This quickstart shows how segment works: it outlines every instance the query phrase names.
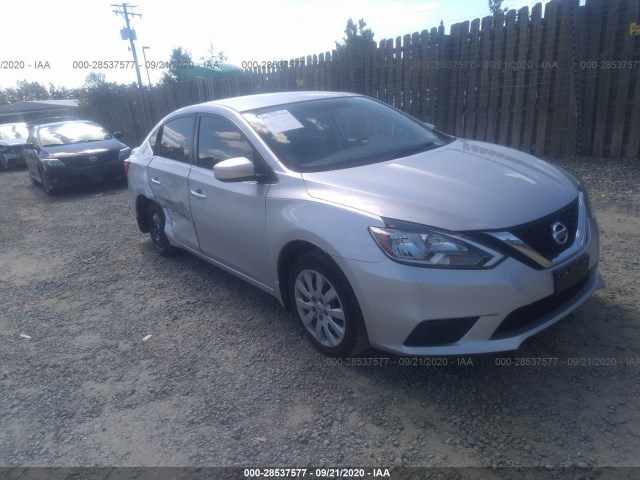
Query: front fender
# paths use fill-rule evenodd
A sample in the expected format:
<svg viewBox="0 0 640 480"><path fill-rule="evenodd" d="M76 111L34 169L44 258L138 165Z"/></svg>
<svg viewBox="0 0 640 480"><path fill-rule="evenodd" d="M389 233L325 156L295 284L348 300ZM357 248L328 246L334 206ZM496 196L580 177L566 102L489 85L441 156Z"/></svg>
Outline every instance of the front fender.
<svg viewBox="0 0 640 480"><path fill-rule="evenodd" d="M341 205L305 198L296 199L268 198L266 210L266 231L272 272L278 272L278 260L280 253L290 242L303 241L314 245L331 256L367 262L382 262L386 257L375 243L368 230L370 226L384 226L382 220L377 216Z"/></svg>

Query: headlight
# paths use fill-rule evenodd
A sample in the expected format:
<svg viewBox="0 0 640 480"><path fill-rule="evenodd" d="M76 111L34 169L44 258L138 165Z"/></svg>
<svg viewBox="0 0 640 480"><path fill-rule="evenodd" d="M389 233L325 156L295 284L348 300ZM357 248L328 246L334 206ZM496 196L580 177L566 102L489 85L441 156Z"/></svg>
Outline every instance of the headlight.
<svg viewBox="0 0 640 480"><path fill-rule="evenodd" d="M40 159L48 166L62 166L62 167L66 166L66 164L60 160L56 158L50 157L45 157Z"/></svg>
<svg viewBox="0 0 640 480"><path fill-rule="evenodd" d="M121 149L118 156L118 160L122 160L127 158L129 157L131 153L131 149L128 147Z"/></svg>
<svg viewBox="0 0 640 480"><path fill-rule="evenodd" d="M428 267L472 269L492 267L503 258L501 254L466 238L457 235L449 234L425 227L420 228L413 231L390 228L368 227L378 246L390 257L398 261Z"/></svg>

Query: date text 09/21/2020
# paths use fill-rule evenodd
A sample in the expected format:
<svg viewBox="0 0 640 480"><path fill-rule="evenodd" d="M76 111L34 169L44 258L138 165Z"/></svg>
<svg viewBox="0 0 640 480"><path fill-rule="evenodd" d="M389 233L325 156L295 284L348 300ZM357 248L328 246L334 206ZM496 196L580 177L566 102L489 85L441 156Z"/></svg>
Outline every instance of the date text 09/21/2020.
<svg viewBox="0 0 640 480"><path fill-rule="evenodd" d="M366 357L326 358L326 364L330 366L383 367L471 367L475 366L473 357L450 357L442 356L440 357ZM504 367L553 367L557 366L578 367L610 367L623 366L627 367L640 366L640 358L631 358L619 359L615 357L570 357L563 359L556 357L517 357L499 356L494 358L494 365Z"/></svg>

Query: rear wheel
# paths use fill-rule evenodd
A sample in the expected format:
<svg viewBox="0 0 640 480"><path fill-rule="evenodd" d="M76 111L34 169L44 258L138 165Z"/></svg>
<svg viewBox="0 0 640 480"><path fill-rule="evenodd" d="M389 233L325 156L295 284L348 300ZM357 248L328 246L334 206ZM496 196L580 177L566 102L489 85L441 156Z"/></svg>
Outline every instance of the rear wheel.
<svg viewBox="0 0 640 480"><path fill-rule="evenodd" d="M366 343L366 335L361 311L356 298L343 272L326 256L318 252L310 252L297 259L291 268L289 291L294 314L300 322L304 332L317 349L330 356L344 356L354 353L357 344Z"/></svg>
<svg viewBox="0 0 640 480"><path fill-rule="evenodd" d="M165 228L165 218L164 213L161 207L155 203L151 203L148 208L147 213L147 223L149 227L150 237L157 252L163 256L170 256L174 254L176 250L169 242L164 230Z"/></svg>

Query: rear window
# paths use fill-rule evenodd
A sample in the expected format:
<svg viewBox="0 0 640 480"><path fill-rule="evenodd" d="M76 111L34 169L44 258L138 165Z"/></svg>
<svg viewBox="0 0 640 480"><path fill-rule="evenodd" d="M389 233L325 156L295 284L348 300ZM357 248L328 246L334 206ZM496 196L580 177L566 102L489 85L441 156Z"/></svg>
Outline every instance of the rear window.
<svg viewBox="0 0 640 480"><path fill-rule="evenodd" d="M439 147L453 140L429 129L418 121L382 103L363 97L346 97L315 100L252 110L244 113L245 118L279 158L289 169L299 172L313 172L347 168L395 159Z"/></svg>

